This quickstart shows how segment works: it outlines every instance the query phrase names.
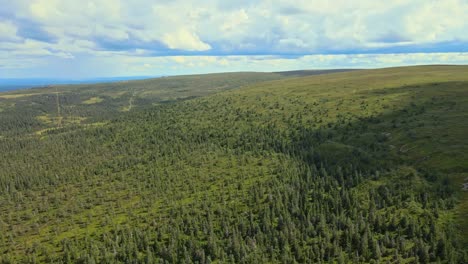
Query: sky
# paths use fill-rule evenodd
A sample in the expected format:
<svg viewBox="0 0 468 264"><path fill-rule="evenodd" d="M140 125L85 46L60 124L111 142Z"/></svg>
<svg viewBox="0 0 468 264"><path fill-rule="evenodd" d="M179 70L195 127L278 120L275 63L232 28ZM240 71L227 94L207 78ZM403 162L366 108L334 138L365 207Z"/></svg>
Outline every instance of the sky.
<svg viewBox="0 0 468 264"><path fill-rule="evenodd" d="M233 71L279 71L304 69L359 68L374 68L421 64L468 64L468 0L390 0L386 1L364 0L238 0L234 1L222 0L130 0L0 0L0 78L72 78L76 79L121 76L153 76Z"/></svg>

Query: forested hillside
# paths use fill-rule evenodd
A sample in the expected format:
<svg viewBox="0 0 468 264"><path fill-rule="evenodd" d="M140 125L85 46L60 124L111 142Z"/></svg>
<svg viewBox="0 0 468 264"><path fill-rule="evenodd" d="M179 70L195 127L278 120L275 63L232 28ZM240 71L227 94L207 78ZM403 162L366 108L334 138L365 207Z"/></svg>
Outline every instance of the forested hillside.
<svg viewBox="0 0 468 264"><path fill-rule="evenodd" d="M103 123L120 115L124 112L151 107L152 105L171 103L203 96L222 91L241 87L253 83L265 81L283 79L300 76L317 75L350 70L339 70L299 71L270 73L242 72L164 77L153 79L116 82L112 83L69 85L57 85L0 93L0 123L3 128L0 132L0 136L16 136L34 133L38 134L65 127L71 129L85 125L95 126Z"/></svg>
<svg viewBox="0 0 468 264"><path fill-rule="evenodd" d="M149 88L134 87L125 91L125 82L105 87L101 86L48 88L36 96L35 89L0 95L0 261L6 263L357 263L468 263L468 194L462 190L463 181L468 182L468 66L421 66L345 72L308 76L301 74L250 74L180 77L178 85L171 86L170 77ZM62 105L57 110L57 101L69 103L69 109Z"/></svg>

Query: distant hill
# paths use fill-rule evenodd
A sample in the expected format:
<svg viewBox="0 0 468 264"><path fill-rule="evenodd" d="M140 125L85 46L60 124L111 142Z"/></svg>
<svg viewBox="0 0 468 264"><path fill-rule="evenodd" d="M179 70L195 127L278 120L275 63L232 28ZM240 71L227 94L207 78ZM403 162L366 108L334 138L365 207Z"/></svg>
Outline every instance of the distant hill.
<svg viewBox="0 0 468 264"><path fill-rule="evenodd" d="M40 86L42 85L24 84L26 85L16 84L0 84L0 92L4 92L17 90L22 89L35 87Z"/></svg>
<svg viewBox="0 0 468 264"><path fill-rule="evenodd" d="M48 78L8 78L0 79L0 92L7 91L12 91L20 89L37 87L41 87L53 85L86 84L111 83L116 82L124 82L136 80L144 80L157 78L162 77L166 78L171 76L124 76L120 77L102 77L83 79L70 79ZM351 71L351 69L335 69L331 70L308 70L288 71L278 72L276 73L286 77L290 76L292 77L296 77L320 74L324 74L338 72ZM267 74L269 73L260 73L259 71L258 75Z"/></svg>
<svg viewBox="0 0 468 264"><path fill-rule="evenodd" d="M291 71L275 72L284 76L293 76L300 77L314 75L326 74L343 72L359 70L357 69L333 69L329 70L301 70Z"/></svg>
<svg viewBox="0 0 468 264"><path fill-rule="evenodd" d="M82 79L78 80L74 79L66 79L44 78L22 78L24 79L16 78L8 78L0 79L0 92L5 91L10 91L27 88L40 87L52 85L77 84L88 84L116 82L122 81L139 80L143 79L154 78L149 76L130 76L128 77L106 77L100 78Z"/></svg>

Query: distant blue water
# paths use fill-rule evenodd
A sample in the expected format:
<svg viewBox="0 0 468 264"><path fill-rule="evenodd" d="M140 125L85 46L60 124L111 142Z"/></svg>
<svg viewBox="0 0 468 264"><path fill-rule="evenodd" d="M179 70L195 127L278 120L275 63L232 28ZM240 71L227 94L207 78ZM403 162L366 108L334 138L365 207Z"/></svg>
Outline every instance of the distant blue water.
<svg viewBox="0 0 468 264"><path fill-rule="evenodd" d="M0 92L10 91L30 88L50 85L69 84L88 84L99 83L114 82L130 80L136 80L161 77L159 76L132 76L128 77L110 77L98 78L79 80L57 79L25 78L27 79L0 79Z"/></svg>
<svg viewBox="0 0 468 264"><path fill-rule="evenodd" d="M37 85L4 85L0 84L0 92L12 91L14 90L25 89L30 88L37 87Z"/></svg>

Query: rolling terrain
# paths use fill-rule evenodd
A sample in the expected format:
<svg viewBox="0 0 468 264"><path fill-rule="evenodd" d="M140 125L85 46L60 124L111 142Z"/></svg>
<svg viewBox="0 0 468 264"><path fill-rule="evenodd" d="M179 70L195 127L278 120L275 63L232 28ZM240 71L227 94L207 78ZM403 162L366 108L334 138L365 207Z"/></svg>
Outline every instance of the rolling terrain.
<svg viewBox="0 0 468 264"><path fill-rule="evenodd" d="M14 136L35 133L41 133L59 128L86 125L100 125L105 122L133 109L150 107L159 104L171 103L176 101L185 100L239 87L257 82L302 76L323 74L349 70L322 70L318 71L303 71L268 73L229 73L167 77L143 80L125 81L111 83L93 84L57 85L6 92L0 94L0 123L3 127L0 131L0 136Z"/></svg>
<svg viewBox="0 0 468 264"><path fill-rule="evenodd" d="M311 72L277 73L240 73L171 77L149 80L94 85L56 86L0 94L0 262L11 263L309 263L468 263L468 192L462 190L462 184L468 180L468 66L419 66L409 67L352 71L315 75Z"/></svg>

